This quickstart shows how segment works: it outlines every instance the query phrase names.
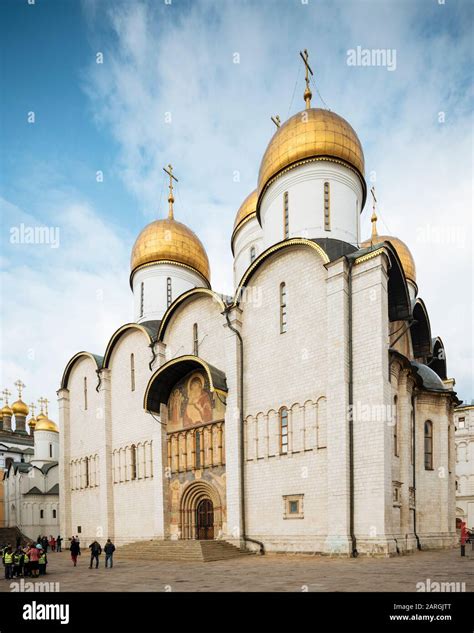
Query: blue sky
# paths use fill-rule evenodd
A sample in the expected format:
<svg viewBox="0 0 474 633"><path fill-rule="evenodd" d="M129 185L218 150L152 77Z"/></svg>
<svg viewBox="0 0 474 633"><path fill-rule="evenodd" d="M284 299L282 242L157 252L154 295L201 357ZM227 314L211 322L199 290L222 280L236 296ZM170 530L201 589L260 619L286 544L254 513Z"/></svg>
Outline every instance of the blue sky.
<svg viewBox="0 0 474 633"><path fill-rule="evenodd" d="M410 246L417 263L420 295L428 305L434 335L442 336L448 352L448 373L455 377L461 398L474 398L472 379L472 118L472 4L467 1L391 1L251 0L144 2L54 0L4 0L0 7L2 43L1 163L2 356L2 388L21 375L28 388L24 395L30 399L46 394L53 401L65 361L80 348L101 354L112 331L133 318L127 264L134 239L144 224L166 211L162 166L172 161L179 179L175 214L197 232L208 250L215 289L230 292L232 262L229 242L235 213L244 197L255 187L260 160L274 129L269 116L278 113L283 120L303 107L303 75L298 50L308 47L318 89L326 105L348 119L359 135L365 152L367 177L376 178L380 217L379 230L399 236ZM347 51L355 47L396 49L396 69L348 66ZM55 249L46 244L10 244L10 229L23 224L59 228L60 245ZM370 211L367 205L362 216L363 236L369 233ZM104 64L96 64L96 53L103 53ZM95 180L98 169L104 173L103 183ZM33 125L26 119L31 110L36 114ZM313 105L322 105L314 90Z"/></svg>

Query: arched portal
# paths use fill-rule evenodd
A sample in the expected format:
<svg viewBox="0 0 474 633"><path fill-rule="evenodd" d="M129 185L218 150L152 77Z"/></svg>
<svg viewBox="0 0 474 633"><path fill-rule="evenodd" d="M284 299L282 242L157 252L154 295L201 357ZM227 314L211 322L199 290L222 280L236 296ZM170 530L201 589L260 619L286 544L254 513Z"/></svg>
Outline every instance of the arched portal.
<svg viewBox="0 0 474 633"><path fill-rule="evenodd" d="M180 506L180 530L181 538L186 539L212 539L217 538L222 529L222 505L220 497L216 489L210 484L201 480L194 482L187 486L182 495Z"/></svg>

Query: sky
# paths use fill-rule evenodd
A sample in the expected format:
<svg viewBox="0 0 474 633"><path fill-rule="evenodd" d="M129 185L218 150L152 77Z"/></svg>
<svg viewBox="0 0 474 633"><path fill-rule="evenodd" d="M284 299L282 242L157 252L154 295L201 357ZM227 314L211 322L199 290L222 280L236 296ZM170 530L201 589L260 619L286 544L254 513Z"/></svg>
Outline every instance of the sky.
<svg viewBox="0 0 474 633"><path fill-rule="evenodd" d="M1 68L0 138L1 278L1 391L21 378L26 385L24 398L28 403L43 395L50 400L50 417L57 420L56 394L65 364L77 351L86 350L102 355L113 331L133 319L128 263L135 238L146 223L167 213L164 166L172 162L178 179L174 217L190 226L204 243L210 260L213 289L232 294L232 259L230 237L237 208L256 184L260 161L275 128L269 116L279 114L282 120L303 109L304 73L299 51L307 47L314 76L313 107L328 107L348 120L359 135L365 153L367 182L377 187L379 231L397 236L408 244L416 260L419 291L429 310L433 337L439 335L445 344L449 377L455 377L458 396L467 402L474 398L473 378L472 131L473 4L466 0L187 0L5 0L0 4ZM387 50L393 64L365 66L349 64L349 50ZM368 202L361 216L362 237L370 234L370 206ZM35 243L28 243L27 228L37 230Z"/></svg>

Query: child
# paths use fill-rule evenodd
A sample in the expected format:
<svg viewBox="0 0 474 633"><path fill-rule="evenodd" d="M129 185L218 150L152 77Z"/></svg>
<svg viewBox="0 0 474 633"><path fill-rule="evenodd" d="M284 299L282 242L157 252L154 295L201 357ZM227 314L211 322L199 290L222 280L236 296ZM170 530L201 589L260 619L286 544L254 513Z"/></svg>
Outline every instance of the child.
<svg viewBox="0 0 474 633"><path fill-rule="evenodd" d="M46 552L43 548L40 552L39 561L38 560L39 566L39 575L46 575L47 557Z"/></svg>

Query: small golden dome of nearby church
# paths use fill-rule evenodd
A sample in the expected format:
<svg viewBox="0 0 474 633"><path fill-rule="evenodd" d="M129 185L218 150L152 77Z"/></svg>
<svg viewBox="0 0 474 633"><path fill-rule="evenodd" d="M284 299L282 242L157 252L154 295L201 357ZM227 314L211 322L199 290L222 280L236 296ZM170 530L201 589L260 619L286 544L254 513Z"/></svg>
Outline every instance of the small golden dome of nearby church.
<svg viewBox="0 0 474 633"><path fill-rule="evenodd" d="M36 427L37 422L37 418L33 417L27 422L27 423L30 428L30 429L34 431Z"/></svg>
<svg viewBox="0 0 474 633"><path fill-rule="evenodd" d="M183 224L173 219L161 219L148 224L140 233L132 249L131 262L131 269L132 273L138 268L145 264L160 262L169 262L182 264L191 267L199 273L208 281L210 280L210 271L208 258L204 247L193 231Z"/></svg>
<svg viewBox="0 0 474 633"><path fill-rule="evenodd" d="M14 414L17 415L23 416L27 416L29 412L29 409L27 405L20 399L18 400L12 404L12 409Z"/></svg>
<svg viewBox="0 0 474 633"><path fill-rule="evenodd" d="M147 225L140 233L133 247L131 257L131 271L133 276L134 271L143 265L160 262L175 263L190 267L199 273L209 282L210 278L210 269L207 254L203 245L194 232L186 226L174 219L173 205L174 201L173 188L173 180L177 180L173 174L173 167L169 164L167 169L163 170L169 175L170 181L169 188L170 192L168 197L169 207L168 218L156 220Z"/></svg>
<svg viewBox="0 0 474 633"><path fill-rule="evenodd" d="M257 190L253 190L245 199L241 205L237 213L235 218L232 238L232 242L235 234L235 233L239 227L250 219L256 216L256 208L257 204L258 194Z"/></svg>
<svg viewBox="0 0 474 633"><path fill-rule="evenodd" d="M35 428L35 432L42 431L49 431L58 433L59 430L56 424L51 420L45 416L41 420L39 415Z"/></svg>
<svg viewBox="0 0 474 633"><path fill-rule="evenodd" d="M309 108L294 115L277 129L266 150L260 166L258 181L258 195L262 192L271 179L286 168L294 167L303 162L317 157L338 159L352 166L358 173L363 181L364 171L364 156L361 144L355 131L347 121L332 111L318 108Z"/></svg>
<svg viewBox="0 0 474 633"><path fill-rule="evenodd" d="M2 414L2 418L4 415L8 416L12 416L13 414L13 412L9 405L7 403L0 411L1 416Z"/></svg>
<svg viewBox="0 0 474 633"><path fill-rule="evenodd" d="M416 283L416 267L414 259L407 245L399 238L387 235L379 235L376 228L377 216L375 212L375 203L371 220L372 224L372 234L370 239L368 239L361 243L360 248L367 248L373 245L386 241L392 245L396 252L401 262L405 277L415 283Z"/></svg>

